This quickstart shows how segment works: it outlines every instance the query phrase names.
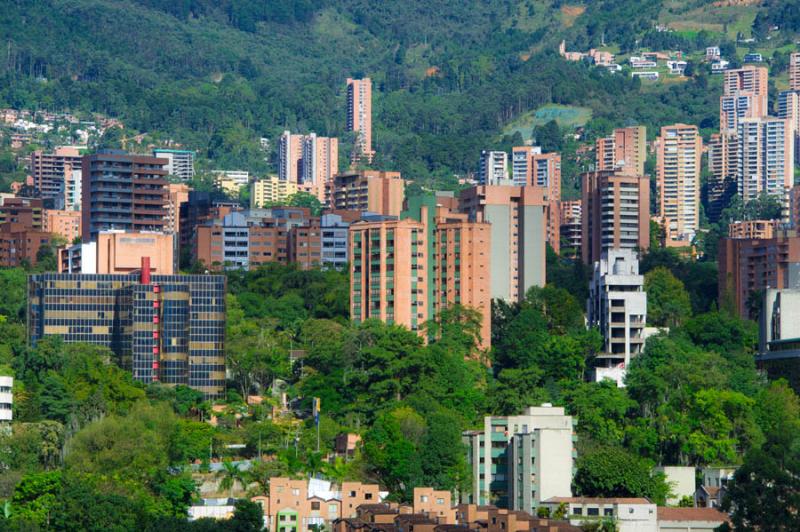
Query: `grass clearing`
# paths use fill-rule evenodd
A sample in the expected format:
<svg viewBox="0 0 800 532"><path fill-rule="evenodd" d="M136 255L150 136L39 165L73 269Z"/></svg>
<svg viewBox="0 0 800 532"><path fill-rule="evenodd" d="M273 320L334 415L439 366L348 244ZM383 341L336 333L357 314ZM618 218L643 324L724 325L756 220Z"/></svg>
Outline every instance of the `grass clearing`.
<svg viewBox="0 0 800 532"><path fill-rule="evenodd" d="M507 125L503 130L503 135L513 135L518 131L525 140L530 140L532 135L532 131L534 127L543 125L551 120L556 120L560 127L575 127L582 126L592 118L592 110L586 107L570 106L550 104L525 113Z"/></svg>

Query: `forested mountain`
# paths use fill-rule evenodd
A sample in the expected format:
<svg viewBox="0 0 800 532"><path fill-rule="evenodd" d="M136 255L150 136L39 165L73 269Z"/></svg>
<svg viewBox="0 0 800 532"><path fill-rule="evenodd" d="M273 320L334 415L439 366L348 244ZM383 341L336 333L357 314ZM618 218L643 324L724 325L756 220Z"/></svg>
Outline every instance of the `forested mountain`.
<svg viewBox="0 0 800 532"><path fill-rule="evenodd" d="M128 128L183 143L211 159L217 167L245 166L256 172L268 170L258 147L258 136L274 137L285 128L342 136L346 151L348 139L344 131L344 90L346 77L368 75L375 81L375 140L379 156L376 165L400 170L410 177L472 171L479 150L500 142L501 127L520 114L549 102L585 105L593 108L595 119L610 119L610 126L634 120L656 125L663 120L706 120L713 126L715 91L687 84L643 91L637 82L564 62L553 52L562 37L579 50L605 42L627 43L648 29L661 7L661 1L608 0L570 7L557 0L498 0L371 2L364 0L282 1L142 0L12 0L0 11L0 27L5 37L5 60L0 65L0 105L102 112L122 118Z"/></svg>

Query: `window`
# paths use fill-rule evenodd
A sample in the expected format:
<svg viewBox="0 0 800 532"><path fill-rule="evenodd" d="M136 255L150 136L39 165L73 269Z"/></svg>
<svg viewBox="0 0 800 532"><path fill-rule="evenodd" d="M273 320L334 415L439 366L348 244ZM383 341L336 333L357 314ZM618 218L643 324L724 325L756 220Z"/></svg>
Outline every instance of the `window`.
<svg viewBox="0 0 800 532"><path fill-rule="evenodd" d="M587 508L587 515L590 516L599 516L599 508Z"/></svg>
<svg viewBox="0 0 800 532"><path fill-rule="evenodd" d="M338 505L336 504L329 504L328 507L328 511L330 515L338 515Z"/></svg>
<svg viewBox="0 0 800 532"><path fill-rule="evenodd" d="M578 507L574 507L572 512L574 516L575 515L583 515L583 513L582 508Z"/></svg>
<svg viewBox="0 0 800 532"><path fill-rule="evenodd" d="M354 491L350 491L350 497L356 497L356 492Z"/></svg>
<svg viewBox="0 0 800 532"><path fill-rule="evenodd" d="M372 493L366 493L365 496L365 500L372 500Z"/></svg>
<svg viewBox="0 0 800 532"><path fill-rule="evenodd" d="M320 510L320 502L316 501L312 501L311 504L311 510L315 510L316 511Z"/></svg>
<svg viewBox="0 0 800 532"><path fill-rule="evenodd" d="M609 517L613 516L614 512L613 513L613 508L605 508L604 511L604 516Z"/></svg>
<svg viewBox="0 0 800 532"><path fill-rule="evenodd" d="M444 499L442 498L437 498L436 503L439 505L443 505L444 503Z"/></svg>
<svg viewBox="0 0 800 532"><path fill-rule="evenodd" d="M428 496L424 495L423 494L420 498L420 502L426 503L427 501L428 503Z"/></svg>

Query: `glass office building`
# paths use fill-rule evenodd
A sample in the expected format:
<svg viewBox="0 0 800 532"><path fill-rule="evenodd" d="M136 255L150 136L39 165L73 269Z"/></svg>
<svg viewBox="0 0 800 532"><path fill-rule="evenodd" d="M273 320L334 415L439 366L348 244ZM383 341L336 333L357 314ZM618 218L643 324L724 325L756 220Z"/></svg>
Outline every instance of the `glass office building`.
<svg viewBox="0 0 800 532"><path fill-rule="evenodd" d="M113 351L120 366L131 371L135 379L145 383L158 382L174 385L186 385L203 392L207 398L223 397L225 389L225 357L224 352L225 312L225 277L216 275L151 275L144 268L141 273L121 274L69 274L47 273L28 276L28 333L32 345L45 336L59 335L68 343L83 342L107 346Z"/></svg>

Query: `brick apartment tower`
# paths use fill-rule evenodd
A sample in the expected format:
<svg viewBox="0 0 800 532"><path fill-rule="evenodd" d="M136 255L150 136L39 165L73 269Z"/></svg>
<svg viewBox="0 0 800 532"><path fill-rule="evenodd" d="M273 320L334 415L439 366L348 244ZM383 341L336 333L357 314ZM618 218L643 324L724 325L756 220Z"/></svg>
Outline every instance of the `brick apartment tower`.
<svg viewBox="0 0 800 532"><path fill-rule="evenodd" d="M69 146L55 148L54 153L45 153L41 151L35 151L30 154L30 169L34 183L34 187L40 194L41 199L55 199L55 209L73 208L65 200L65 193L67 189L67 182L72 179L72 172L81 169L81 154L77 148Z"/></svg>
<svg viewBox="0 0 800 532"><path fill-rule="evenodd" d="M790 90L796 91L800 91L800 52L794 52L790 54L788 71L789 69L789 80Z"/></svg>
<svg viewBox="0 0 800 532"><path fill-rule="evenodd" d="M546 205L546 227L547 241L556 253L560 253L560 213L561 185L561 153L543 153L528 146L513 147L514 186L532 186L542 188Z"/></svg>
<svg viewBox="0 0 800 532"><path fill-rule="evenodd" d="M621 173L628 175L644 175L644 168L646 157L646 126L634 126L623 128L616 128L609 137L596 139L596 170L617 170Z"/></svg>
<svg viewBox="0 0 800 532"><path fill-rule="evenodd" d="M355 164L364 159L369 163L373 158L375 153L372 148L372 107L371 100L372 84L370 78L357 79L347 78L347 130L356 132L357 136L351 163Z"/></svg>
<svg viewBox="0 0 800 532"><path fill-rule="evenodd" d="M738 192L743 201L747 202L757 198L760 194L765 193L788 203L788 192L794 182L794 134L791 122L786 119L768 117L768 118L741 119L738 126L737 169L737 182Z"/></svg>
<svg viewBox="0 0 800 532"><path fill-rule="evenodd" d="M331 209L336 210L368 211L373 213L390 216L399 216L402 210L404 197L405 183L399 172L367 170L360 171L343 173L335 176L330 187L329 202Z"/></svg>
<svg viewBox="0 0 800 532"><path fill-rule="evenodd" d="M82 161L82 241L87 242L95 239L99 231L117 229L131 232L150 231L164 231L169 219L166 159L131 154L118 150L108 150L85 156Z"/></svg>
<svg viewBox="0 0 800 532"><path fill-rule="evenodd" d="M749 65L742 68L725 71L724 76L723 94L720 98L720 133L736 133L741 119L765 117L768 115L768 68Z"/></svg>
<svg viewBox="0 0 800 532"><path fill-rule="evenodd" d="M582 214L581 255L585 263L590 265L599 260L603 252L615 249L632 249L645 250L649 248L649 210L650 198L649 179L643 176L629 175L611 171L586 172L582 176Z"/></svg>
<svg viewBox="0 0 800 532"><path fill-rule="evenodd" d="M677 236L680 240L691 241L699 227L700 201L700 183L702 148L702 140L695 125L675 124L661 128L660 136L657 140L657 166L656 170L659 205L658 213L669 225L669 234Z"/></svg>

